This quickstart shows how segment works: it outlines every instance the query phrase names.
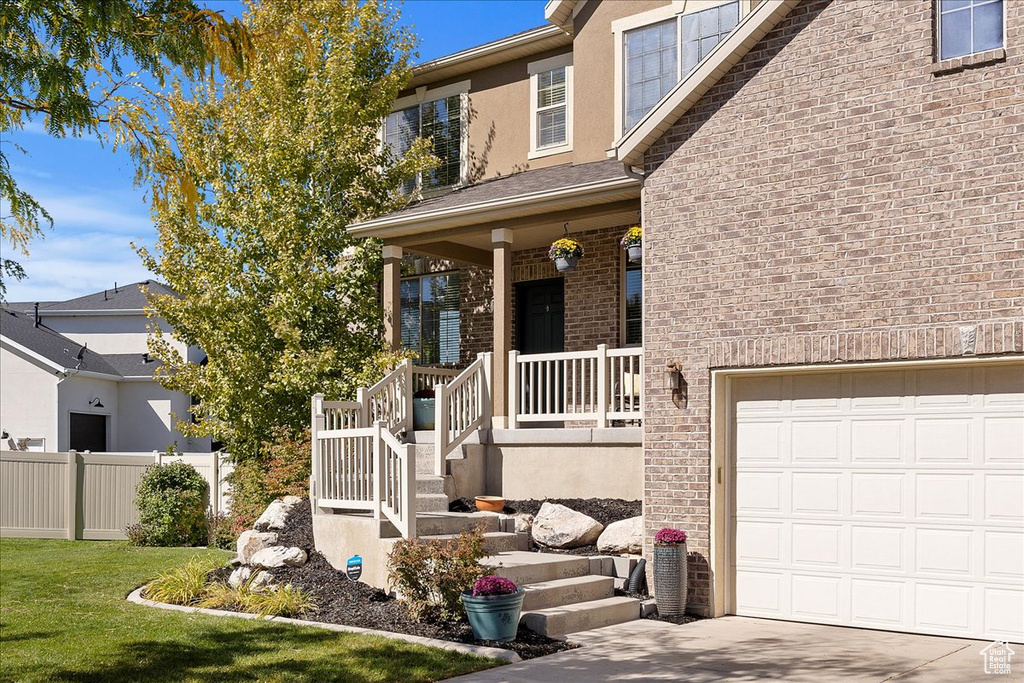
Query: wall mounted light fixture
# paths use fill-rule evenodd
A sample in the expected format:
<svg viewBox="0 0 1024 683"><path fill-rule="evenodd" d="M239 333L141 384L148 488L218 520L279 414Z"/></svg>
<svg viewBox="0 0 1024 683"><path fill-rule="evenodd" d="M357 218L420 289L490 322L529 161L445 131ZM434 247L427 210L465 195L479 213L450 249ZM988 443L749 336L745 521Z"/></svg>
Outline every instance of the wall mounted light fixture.
<svg viewBox="0 0 1024 683"><path fill-rule="evenodd" d="M678 404L685 408L688 401L688 387L686 382L681 373L681 366L678 361L673 360L668 362L663 373L664 383L664 388L671 391L673 400Z"/></svg>
<svg viewBox="0 0 1024 683"><path fill-rule="evenodd" d="M101 402L99 397L95 397L88 401L88 405L97 408L102 408L105 406Z"/></svg>

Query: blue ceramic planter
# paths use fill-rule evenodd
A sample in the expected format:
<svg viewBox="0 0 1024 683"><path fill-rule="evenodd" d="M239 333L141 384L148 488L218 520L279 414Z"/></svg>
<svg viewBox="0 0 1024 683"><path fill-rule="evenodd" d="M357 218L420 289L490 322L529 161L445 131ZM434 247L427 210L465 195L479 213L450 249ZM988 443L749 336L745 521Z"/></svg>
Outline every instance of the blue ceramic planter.
<svg viewBox="0 0 1024 683"><path fill-rule="evenodd" d="M468 592L462 593L462 599L470 624L477 639L504 642L513 641L516 636L525 591L521 588L514 594L474 597Z"/></svg>
<svg viewBox="0 0 1024 683"><path fill-rule="evenodd" d="M413 430L433 430L435 421L435 398L413 398Z"/></svg>

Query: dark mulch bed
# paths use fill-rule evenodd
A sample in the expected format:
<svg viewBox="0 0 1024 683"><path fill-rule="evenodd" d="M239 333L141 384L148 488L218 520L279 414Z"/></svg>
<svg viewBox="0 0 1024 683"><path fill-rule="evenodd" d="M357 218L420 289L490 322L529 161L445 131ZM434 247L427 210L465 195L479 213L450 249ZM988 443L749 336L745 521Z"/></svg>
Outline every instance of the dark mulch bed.
<svg viewBox="0 0 1024 683"><path fill-rule="evenodd" d="M614 522L642 515L642 502L619 499L600 498L582 499L567 499L525 500L506 500L503 512L507 514L524 513L536 515L544 502L560 504L591 517L606 526ZM557 549L538 546L535 542L532 546L533 551L589 556L601 554L595 544L569 549ZM467 512L475 511L475 502L467 498L460 498L450 503L450 511Z"/></svg>
<svg viewBox="0 0 1024 683"><path fill-rule="evenodd" d="M304 617L309 620L408 634L451 641L511 649L525 660L579 647L572 643L550 639L521 627L516 640L508 644L474 640L471 627L467 623L445 624L420 623L412 619L406 607L383 591L363 583L349 580L344 572L335 570L314 547L311 510L307 499L290 511L286 529L278 533L281 545L300 547L307 551L309 559L303 568L281 568L269 570L278 582L287 583L311 593L318 607Z"/></svg>

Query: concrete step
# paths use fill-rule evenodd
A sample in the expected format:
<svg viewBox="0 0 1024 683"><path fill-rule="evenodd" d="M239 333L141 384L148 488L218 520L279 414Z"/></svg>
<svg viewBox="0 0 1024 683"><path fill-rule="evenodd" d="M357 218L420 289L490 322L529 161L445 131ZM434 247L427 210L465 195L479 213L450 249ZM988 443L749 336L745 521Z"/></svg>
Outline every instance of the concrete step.
<svg viewBox="0 0 1024 683"><path fill-rule="evenodd" d="M523 586L525 593L523 605L523 610L530 611L607 598L614 596L613 577L591 575L529 584Z"/></svg>
<svg viewBox="0 0 1024 683"><path fill-rule="evenodd" d="M515 533L499 532L488 532L484 534L484 546L486 551L490 553L497 553L515 550L517 546L517 538ZM456 534L447 534L429 535L425 536L420 533L419 538L424 539L448 540L456 538Z"/></svg>
<svg viewBox="0 0 1024 683"><path fill-rule="evenodd" d="M456 534L466 531L471 531L479 525L483 525L485 533L499 531L499 521L498 516L484 513L421 512L417 514L417 537L447 534Z"/></svg>
<svg viewBox="0 0 1024 683"><path fill-rule="evenodd" d="M443 493L438 494L417 494L417 512L447 512L449 507L449 498Z"/></svg>
<svg viewBox="0 0 1024 683"><path fill-rule="evenodd" d="M435 476L434 447L433 443L415 443L413 447L415 458L417 479L424 476Z"/></svg>
<svg viewBox="0 0 1024 683"><path fill-rule="evenodd" d="M443 477L425 475L416 478L416 494L444 494L445 480Z"/></svg>
<svg viewBox="0 0 1024 683"><path fill-rule="evenodd" d="M481 563L492 568L495 574L510 579L519 585L543 582L588 575L590 564L587 557L520 551L501 553L484 558Z"/></svg>
<svg viewBox="0 0 1024 683"><path fill-rule="evenodd" d="M561 606L523 612L519 623L542 635L552 637L599 628L638 619L640 615L640 601L634 598L620 597L611 597L603 599L569 604Z"/></svg>

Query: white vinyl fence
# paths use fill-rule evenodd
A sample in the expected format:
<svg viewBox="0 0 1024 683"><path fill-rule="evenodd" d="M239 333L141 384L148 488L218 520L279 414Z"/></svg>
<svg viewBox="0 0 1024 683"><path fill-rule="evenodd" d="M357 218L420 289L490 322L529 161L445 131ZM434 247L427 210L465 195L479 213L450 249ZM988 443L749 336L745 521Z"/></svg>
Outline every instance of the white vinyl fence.
<svg viewBox="0 0 1024 683"><path fill-rule="evenodd" d="M209 483L209 510L214 513L227 512L229 491L225 479L232 469L225 453L181 453L170 457L163 453L43 453L0 450L0 536L13 537L109 540L125 538L124 528L138 520L135 506L136 488L147 466L154 463L182 460L192 465Z"/></svg>

